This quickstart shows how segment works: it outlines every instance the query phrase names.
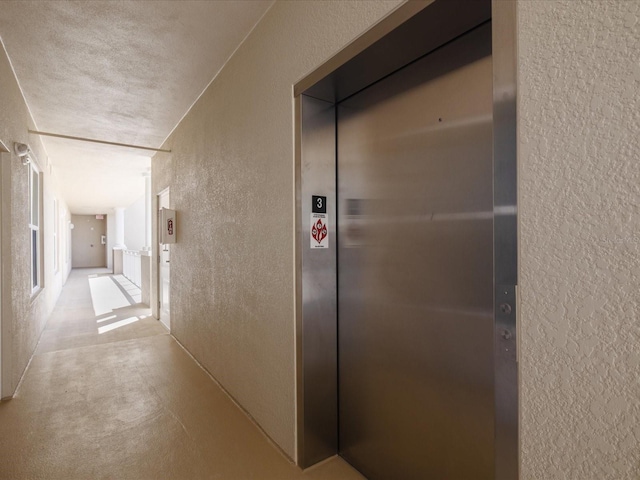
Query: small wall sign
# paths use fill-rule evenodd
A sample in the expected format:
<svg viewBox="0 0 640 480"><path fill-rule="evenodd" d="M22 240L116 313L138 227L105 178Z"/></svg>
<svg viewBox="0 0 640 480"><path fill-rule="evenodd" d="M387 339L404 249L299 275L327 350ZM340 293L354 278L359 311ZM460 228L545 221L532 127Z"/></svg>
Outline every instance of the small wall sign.
<svg viewBox="0 0 640 480"><path fill-rule="evenodd" d="M326 206L326 196L319 196L313 195L312 198L312 212L315 213L322 213L326 214L327 213Z"/></svg>
<svg viewBox="0 0 640 480"><path fill-rule="evenodd" d="M329 237L328 232L329 228L327 210L326 196L312 195L312 211L310 221L310 248L315 249L324 249L329 248Z"/></svg>
<svg viewBox="0 0 640 480"><path fill-rule="evenodd" d="M162 227L160 234L160 243L164 245L168 244L172 244L176 243L176 214L175 210L168 209L163 207L160 211L160 219Z"/></svg>

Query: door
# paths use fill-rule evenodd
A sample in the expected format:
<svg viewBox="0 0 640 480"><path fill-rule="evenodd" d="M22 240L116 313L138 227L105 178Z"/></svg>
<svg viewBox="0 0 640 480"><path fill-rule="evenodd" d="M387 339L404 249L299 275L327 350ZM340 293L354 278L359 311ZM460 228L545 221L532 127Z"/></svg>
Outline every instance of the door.
<svg viewBox="0 0 640 480"><path fill-rule="evenodd" d="M370 479L430 479L481 480L494 478L493 258L492 77L490 25L485 25L340 103L337 111L339 394L339 447L341 455Z"/></svg>
<svg viewBox="0 0 640 480"><path fill-rule="evenodd" d="M106 233L106 223L104 219L99 219L94 215L72 215L72 223L74 227L72 231L72 268L100 267L106 267L106 245L102 244L102 238Z"/></svg>
<svg viewBox="0 0 640 480"><path fill-rule="evenodd" d="M170 245L165 245L159 244L159 256L158 260L159 264L158 273L158 285L159 315L160 321L170 330ZM160 209L165 208L169 208L169 190L167 189L158 195L158 223L159 229L162 224L160 217ZM159 233L158 238L162 238Z"/></svg>

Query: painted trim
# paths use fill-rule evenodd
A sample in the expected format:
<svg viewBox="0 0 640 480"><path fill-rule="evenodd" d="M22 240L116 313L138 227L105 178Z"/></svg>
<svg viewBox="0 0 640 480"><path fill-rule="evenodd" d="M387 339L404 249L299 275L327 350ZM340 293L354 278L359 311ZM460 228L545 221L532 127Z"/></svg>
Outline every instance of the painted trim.
<svg viewBox="0 0 640 480"><path fill-rule="evenodd" d="M11 293L9 289L12 277L11 266L10 238L11 232L11 223L3 220L10 218L11 190L11 166L12 156L6 146L2 143L3 150L0 154L0 358L0 399L12 398L14 392L11 386L12 356L12 346L10 342L12 321L11 306Z"/></svg>
<svg viewBox="0 0 640 480"><path fill-rule="evenodd" d="M132 144L128 144L116 142L97 139L92 139L84 137L72 136L34 130L28 130L29 133L42 136L46 136L70 140L87 142L127 148L139 149L149 151L171 153L171 150L157 148Z"/></svg>

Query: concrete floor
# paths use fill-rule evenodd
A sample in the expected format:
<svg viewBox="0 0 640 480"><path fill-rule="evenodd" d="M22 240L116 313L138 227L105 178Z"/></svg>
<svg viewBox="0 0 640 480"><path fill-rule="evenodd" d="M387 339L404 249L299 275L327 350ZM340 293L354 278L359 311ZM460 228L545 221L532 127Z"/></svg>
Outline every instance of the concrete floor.
<svg viewBox="0 0 640 480"><path fill-rule="evenodd" d="M0 479L91 479L214 479L227 480L269 479L358 480L363 478L345 462L336 457L303 473L285 457L173 339L159 322L149 316L149 310L141 304L129 304L135 297L135 289L120 279L120 286L104 271L81 269L71 273L16 395L12 400L0 403Z"/></svg>

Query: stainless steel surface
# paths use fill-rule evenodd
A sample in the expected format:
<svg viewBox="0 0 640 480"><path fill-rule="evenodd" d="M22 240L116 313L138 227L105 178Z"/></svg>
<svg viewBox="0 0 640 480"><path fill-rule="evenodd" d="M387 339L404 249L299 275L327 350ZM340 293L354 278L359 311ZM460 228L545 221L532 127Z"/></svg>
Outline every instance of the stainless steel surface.
<svg viewBox="0 0 640 480"><path fill-rule="evenodd" d="M302 153L302 97L297 95L294 99L294 144L295 216L294 266L295 276L294 282L295 288L295 337L296 359L296 446L295 461L297 465L302 466L304 446L304 414L305 410L304 385L304 362L302 353L303 325L302 319L303 315L302 289L302 215L301 193L302 171L301 159Z"/></svg>
<svg viewBox="0 0 640 480"><path fill-rule="evenodd" d="M519 477L518 389L517 346L517 292L518 276L517 253L517 180L516 131L516 76L517 68L516 1L493 0L492 7L493 25L493 55L494 97L493 101L494 137L494 210L496 214L494 225L495 258L494 263L496 289L495 294L496 304L507 303L512 307L508 313L496 308L495 323L495 341L496 453L496 480L513 480ZM509 332L509 339L499 332Z"/></svg>
<svg viewBox="0 0 640 480"><path fill-rule="evenodd" d="M300 253L301 267L301 310L298 314L303 333L298 337L298 359L302 367L302 376L298 378L298 417L299 427L298 462L300 466L306 467L335 454L337 450L337 377L336 272L335 133L335 108L333 104L302 95L299 114L302 119L300 179L298 197L300 215L299 220L301 244L297 247ZM312 195L326 196L329 225L329 249L310 249L310 240Z"/></svg>
<svg viewBox="0 0 640 480"><path fill-rule="evenodd" d="M430 223L477 221L495 216L494 223L495 312L494 327L495 407L491 413L495 418L495 478L501 480L518 478L517 342L516 318L517 312L517 227L516 162L516 108L515 104L516 70L515 2L493 0L491 7L493 30L493 71L494 201L493 210L471 213L435 213L430 218ZM314 330L313 324L302 320L316 309L324 307L317 302L302 301L312 296L306 289L317 289L308 272L303 283L303 253L308 255L308 234L301 222L308 223L308 214L302 215L303 206L308 210L308 192L303 195L301 190L303 182L313 176L314 168L307 162L303 168L301 159L304 152L301 141L302 131L307 129L302 122L302 93L326 100L342 100L345 92L354 90L348 85L366 86L391 73L394 69L377 54L369 55L369 64L359 65L358 60L375 51L375 45L384 43L392 54L408 55L411 19L424 31L424 24L436 20L439 26L456 29L452 24L466 22L468 8L458 8L456 14L437 18L435 13L453 2L438 0L434 2L407 2L298 83L295 87L296 107L296 294L298 401L298 464L306 466L333 454L336 445L330 446L331 436L324 435L325 442L315 442L326 429L321 418L331 409L326 405L322 406L311 393L311 385L322 383L321 379L332 375L333 362L326 361L309 365L309 359L304 355L303 340L312 338L314 348L330 347L331 338L306 332L307 327ZM347 240L354 248L366 242L358 235L370 219L360 215L352 215L349 220L351 227ZM385 218L379 227L405 224L410 221L420 222L420 215L408 215L404 218ZM448 335L440 349L454 349L455 336ZM356 79L338 73L356 70L358 64L362 74ZM406 379L401 374L396 381L401 386ZM351 202L352 212L363 205ZM501 304L507 304L511 310L502 311ZM457 264L453 260L447 268L455 269ZM510 297L506 302L502 295ZM459 458L464 461L466 453Z"/></svg>
<svg viewBox="0 0 640 480"><path fill-rule="evenodd" d="M495 386L496 418L495 422L496 436L496 480L513 480L518 478L519 465L518 458L518 408L517 385L517 360L516 311L516 285L496 285L495 292L495 303L506 302L513 308L505 309L496 309L495 320L496 333L495 338Z"/></svg>
<svg viewBox="0 0 640 480"><path fill-rule="evenodd" d="M491 26L486 24L338 105L338 194L339 232L338 273L340 454L371 479L433 479L478 480L494 478L494 363L492 95Z"/></svg>

